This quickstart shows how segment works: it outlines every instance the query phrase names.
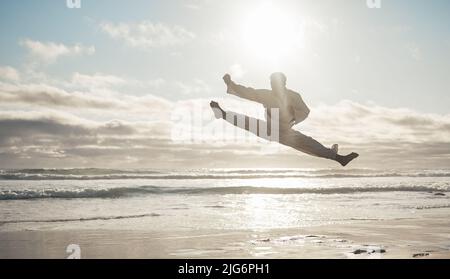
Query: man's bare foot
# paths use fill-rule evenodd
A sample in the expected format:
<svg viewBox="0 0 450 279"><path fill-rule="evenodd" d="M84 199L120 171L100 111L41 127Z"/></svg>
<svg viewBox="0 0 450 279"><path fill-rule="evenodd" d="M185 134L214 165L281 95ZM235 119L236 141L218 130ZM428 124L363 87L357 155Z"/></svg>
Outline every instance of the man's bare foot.
<svg viewBox="0 0 450 279"><path fill-rule="evenodd" d="M336 161L340 163L343 167L347 166L351 161L359 157L359 154L353 152L353 153L350 154L345 156L337 155L336 157Z"/></svg>
<svg viewBox="0 0 450 279"><path fill-rule="evenodd" d="M210 106L212 109L216 118L219 119L225 118L225 112L220 106L217 102L213 101L211 101L210 104Z"/></svg>

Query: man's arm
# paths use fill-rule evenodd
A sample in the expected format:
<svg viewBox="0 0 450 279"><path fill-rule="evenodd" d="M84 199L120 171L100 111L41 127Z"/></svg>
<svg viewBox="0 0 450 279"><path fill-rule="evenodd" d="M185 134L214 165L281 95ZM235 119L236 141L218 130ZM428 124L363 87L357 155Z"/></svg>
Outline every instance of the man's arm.
<svg viewBox="0 0 450 279"><path fill-rule="evenodd" d="M227 93L252 101L260 103L264 105L264 104L268 103L268 97L267 90L259 90L237 84L231 80L230 74L226 74L223 78L227 86Z"/></svg>
<svg viewBox="0 0 450 279"><path fill-rule="evenodd" d="M304 121L309 116L310 112L310 110L299 93L289 90L290 96L290 102L292 106L293 111L295 120L290 124L294 125L299 124L299 123Z"/></svg>

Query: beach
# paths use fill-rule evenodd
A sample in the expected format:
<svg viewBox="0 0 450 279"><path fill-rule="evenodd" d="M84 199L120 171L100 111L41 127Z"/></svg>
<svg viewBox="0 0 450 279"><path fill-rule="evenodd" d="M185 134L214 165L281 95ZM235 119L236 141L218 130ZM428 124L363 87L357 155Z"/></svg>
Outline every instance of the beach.
<svg viewBox="0 0 450 279"><path fill-rule="evenodd" d="M419 259L450 258L450 182L446 171L386 171L362 170L343 171L329 170L203 170L186 172L146 171L65 170L2 171L0 183L0 258L52 258L63 259L72 255L67 246L73 244L80 247L80 258L276 258L323 258L354 259L414 258Z"/></svg>
<svg viewBox="0 0 450 279"><path fill-rule="evenodd" d="M80 246L80 258L105 259L127 258L144 259L168 259L172 258L185 259L208 258L231 259L237 258L242 259L286 258L307 259L405 259L414 258L421 259L450 258L450 235L448 231L450 224L449 218L441 219L437 216L424 222L420 222L409 220L357 222L345 225L328 225L298 229L250 231L227 231L163 232L107 230L51 231L25 231L0 233L0 258L45 258L62 259L71 255L65 251L69 244L76 243Z"/></svg>

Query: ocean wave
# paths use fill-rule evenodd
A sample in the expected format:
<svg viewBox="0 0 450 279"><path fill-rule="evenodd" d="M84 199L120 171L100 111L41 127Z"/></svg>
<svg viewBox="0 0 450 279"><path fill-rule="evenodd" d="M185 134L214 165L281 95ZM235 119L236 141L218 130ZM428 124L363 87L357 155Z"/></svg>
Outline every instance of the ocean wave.
<svg viewBox="0 0 450 279"><path fill-rule="evenodd" d="M154 213L150 213L148 214L130 215L108 216L100 216L81 218L72 218L58 219L38 220L40 219L32 220L14 220L0 221L0 225L10 224L27 223L46 223L69 222L78 222L95 221L110 220L131 219L149 217L157 217L162 215Z"/></svg>
<svg viewBox="0 0 450 279"><path fill-rule="evenodd" d="M371 173L333 172L293 172L277 172L273 171L267 172L249 172L243 171L219 173L201 173L165 174L158 172L132 172L110 173L94 173L68 172L63 173L57 172L22 172L0 171L0 180L121 180L144 179L154 180L158 179L163 180L199 180L232 179L241 179L296 178L348 178L405 177L450 177L450 171L428 172L375 172Z"/></svg>
<svg viewBox="0 0 450 279"><path fill-rule="evenodd" d="M122 169L124 170L115 169L91 168L38 168L34 169L24 169L0 170L0 174L8 173L15 174L13 173L34 174L62 175L99 175L120 174L155 174L160 173L160 171L154 170L132 170Z"/></svg>
<svg viewBox="0 0 450 279"><path fill-rule="evenodd" d="M32 190L14 190L0 191L0 200L23 200L46 199L56 198L57 199L79 199L98 198L109 199L147 195L174 194L199 195L206 195L210 194L221 195L234 194L236 195L243 194L337 194L369 193L372 192L423 192L448 191L447 187L411 186L397 186L375 187L374 186L360 187L308 188L290 188L268 187L239 186L229 187L168 187L146 186L141 186L137 187L130 187L99 189L82 189L72 190L54 189Z"/></svg>

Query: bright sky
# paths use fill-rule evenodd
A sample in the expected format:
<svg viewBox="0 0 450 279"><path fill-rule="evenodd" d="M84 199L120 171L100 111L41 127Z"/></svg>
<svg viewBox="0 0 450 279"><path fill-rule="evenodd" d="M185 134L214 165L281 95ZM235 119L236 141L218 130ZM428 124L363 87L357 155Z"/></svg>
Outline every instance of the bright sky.
<svg viewBox="0 0 450 279"><path fill-rule="evenodd" d="M255 1L229 1L197 0L157 1L81 0L81 9L68 9L65 0L3 0L0 4L0 77L0 144L1 167L54 166L59 159L69 166L105 166L101 162L109 158L108 165L122 164L125 155L131 167L184 167L191 164L201 167L222 167L229 164L242 147L229 146L220 153L211 155L211 163L205 164L195 146L162 147L141 138L152 132L160 140L173 123L173 106L189 106L190 102L207 103L211 99L227 98L221 76L229 71L237 82L257 88L269 88L269 74L281 70L288 76L288 87L301 93L314 112L304 128L309 134L328 144L337 142L364 153L368 148L372 154L361 158L358 167L376 166L382 154L392 156L392 166L422 167L417 163L423 154L434 154L427 166L446 167L450 160L449 144L450 122L450 80L448 76L450 68L450 2L446 0L382 0L381 9L369 9L365 0ZM112 132L99 132L102 128L109 129L129 128L134 134L131 145L137 149L127 153ZM308 163L302 162L297 165L296 157L284 149L284 156L269 155L275 158L271 166L306 167ZM246 167L260 166L252 163L262 151L252 145L256 151L247 156ZM67 134L87 141L78 144L61 141ZM139 149L159 159L160 164L141 158ZM315 166L335 166L312 158ZM384 148L393 141L399 144L394 151ZM21 137L32 134L37 137L28 142ZM413 155L405 153L405 147L419 153ZM55 138L52 128L57 130L62 138ZM158 128L145 126L144 121L149 121ZM62 131L70 121L70 132ZM361 147L370 141L371 147ZM185 148L194 150L191 155ZM235 98L228 103L239 102ZM95 141L90 133L96 133Z"/></svg>

